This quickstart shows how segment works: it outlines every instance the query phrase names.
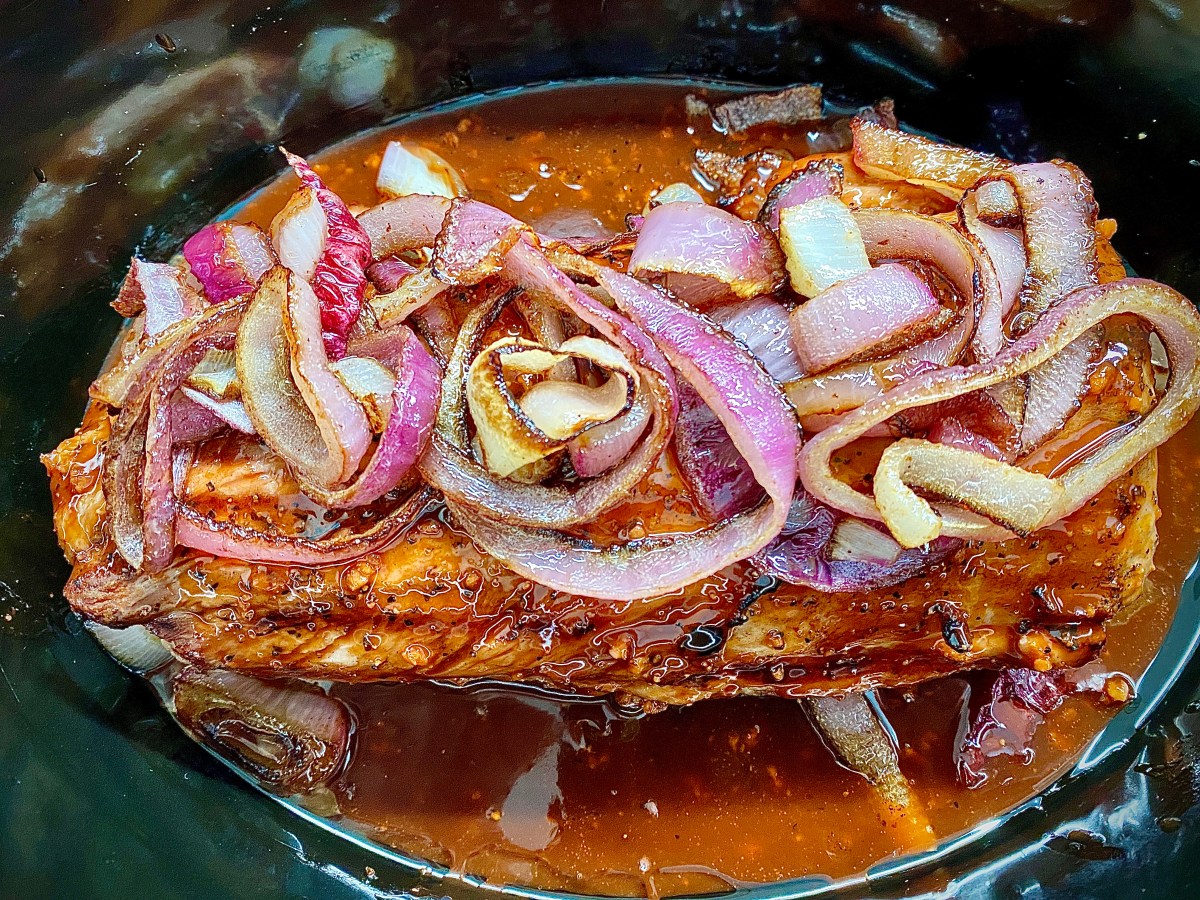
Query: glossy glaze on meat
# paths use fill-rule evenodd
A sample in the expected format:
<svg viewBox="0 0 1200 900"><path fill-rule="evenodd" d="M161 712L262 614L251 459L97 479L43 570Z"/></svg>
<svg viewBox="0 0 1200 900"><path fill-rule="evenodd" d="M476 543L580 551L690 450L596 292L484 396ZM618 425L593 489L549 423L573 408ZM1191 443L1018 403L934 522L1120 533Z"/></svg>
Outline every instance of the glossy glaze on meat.
<svg viewBox="0 0 1200 900"><path fill-rule="evenodd" d="M50 456L59 536L76 569L66 591L77 611L110 625L146 623L189 661L254 674L351 681L484 678L536 682L582 693L620 692L648 701L674 704L741 693L791 695L913 683L973 666L1076 665L1086 661L1104 641L1104 622L1138 591L1151 566L1156 537L1155 462L1152 456L1066 521L1026 539L967 547L947 562L897 587L860 594L831 594L756 579L745 564L672 595L627 604L558 595L508 572L478 552L441 508L432 508L396 545L346 565L313 570L224 560L183 552L166 572L148 577L131 574L106 540L98 464L109 419L93 408L83 429ZM245 439L222 438L205 445L186 482L189 497L213 514L254 521L257 516L294 529L329 527L301 496L279 460ZM1056 443L1061 456L1093 432L1111 430L1134 415L1148 369L1136 332L1110 325L1111 353L1093 379L1095 391ZM606 516L602 528L682 529L697 522L667 459L630 500ZM864 440L844 467L867 472L877 450ZM1054 465L1054 444L1042 449L1046 466Z"/></svg>

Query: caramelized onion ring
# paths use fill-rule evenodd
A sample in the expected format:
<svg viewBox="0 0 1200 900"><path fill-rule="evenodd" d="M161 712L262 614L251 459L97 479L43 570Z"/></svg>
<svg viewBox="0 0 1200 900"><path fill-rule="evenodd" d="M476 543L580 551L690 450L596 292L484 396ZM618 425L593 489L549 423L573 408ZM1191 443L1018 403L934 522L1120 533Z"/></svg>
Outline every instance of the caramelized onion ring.
<svg viewBox="0 0 1200 900"><path fill-rule="evenodd" d="M1027 264L1019 299L1023 320L1014 323L1016 333L1027 330L1039 316L1070 292L1096 283L1098 267L1096 240L1097 207L1090 182L1080 170L1070 163L1054 161L1017 166L988 178L981 186L993 181L1002 181L1011 186L1015 194L1023 225Z"/></svg>
<svg viewBox="0 0 1200 900"><path fill-rule="evenodd" d="M485 464L495 474L505 478L522 468L564 450L569 441L592 427L612 421L631 407L640 379L635 368L611 345L586 335L571 338L552 351L544 345L518 338L501 338L479 353L469 368L467 398ZM571 364L576 360L590 362L609 375L603 384L595 387L573 381L546 379L535 383L519 398L513 394L508 373L546 375L564 363Z"/></svg>
<svg viewBox="0 0 1200 900"><path fill-rule="evenodd" d="M652 342L623 317L587 295L531 245L519 239L504 258L505 275L533 296L575 314L624 352L638 370L652 407L651 423L644 438L615 470L585 482L574 491L497 480L472 457L467 439L465 383L469 362L475 355L489 320L516 292L479 302L464 322L446 368L439 411L431 448L420 460L422 475L450 501L484 515L533 527L559 529L591 520L626 496L656 462L669 439L677 410L674 381L669 364ZM464 205L459 217L469 221L473 207L484 206L474 201L455 201ZM491 254L487 247L474 247L474 257L485 261Z"/></svg>
<svg viewBox="0 0 1200 900"><path fill-rule="evenodd" d="M927 187L955 200L982 178L1003 171L1012 165L1007 160L964 148L940 143L896 129L888 128L862 116L856 116L851 123L854 162L868 174L887 180L904 180Z"/></svg>
<svg viewBox="0 0 1200 900"><path fill-rule="evenodd" d="M602 548L559 532L522 528L472 513L451 502L450 506L462 526L481 548L514 570L552 589L605 599L632 600L676 590L757 552L777 535L785 523L795 481L795 455L799 447L799 431L793 415L777 386L758 363L701 315L672 302L665 294L624 274L580 259L574 265L591 275L622 309L658 343L673 365L717 415L768 497L755 508L692 534L661 536Z"/></svg>
<svg viewBox="0 0 1200 900"><path fill-rule="evenodd" d="M231 347L248 302L241 299L208 308L201 314L176 326L187 333L179 334L172 329L171 336L147 348L124 397L124 405L114 421L102 468L103 491L108 505L114 543L122 557L136 569L156 570L168 564L173 547L171 522L174 498L172 487L172 396L209 349Z"/></svg>
<svg viewBox="0 0 1200 900"><path fill-rule="evenodd" d="M357 469L370 444L371 430L361 407L329 367L321 342L316 298L308 284L284 267L276 267L264 277L246 310L237 338L237 369L246 411L264 442L289 464L305 492L333 489L345 483Z"/></svg>
<svg viewBox="0 0 1200 900"><path fill-rule="evenodd" d="M922 374L859 408L809 442L800 455L800 476L805 488L822 502L855 516L888 524L899 542L907 546L932 534L980 540L1004 540L1012 535L1011 527L1030 532L1067 516L1183 426L1200 405L1200 316L1190 302L1170 288L1146 280L1130 278L1074 292L1044 315L1037 325L987 364L954 367ZM1046 488L1056 496L1049 503L1035 495L1043 490L1014 485L1022 493L994 499L990 491L997 478L990 466L1005 465L979 456L975 476L989 480L989 488L968 479L956 485L953 499L983 514L983 518L945 503L934 506L911 492L888 510L881 510L876 501L833 476L831 455L865 433L903 411L990 388L1038 367L1103 320L1126 312L1144 319L1158 334L1168 353L1171 371L1167 390L1153 410L1134 428L1055 479L1059 488ZM1041 509L1040 515L1018 516L1014 513L1025 501ZM905 516L924 524L925 528L908 528ZM915 450L909 445L895 452L909 454Z"/></svg>
<svg viewBox="0 0 1200 900"><path fill-rule="evenodd" d="M216 556L254 562L309 566L322 566L345 562L382 549L399 537L410 524L426 509L434 494L422 485L390 512L362 528L342 527L319 539L304 538L272 531L261 531L228 521L215 522L185 503L179 504L175 522L175 538L178 543Z"/></svg>

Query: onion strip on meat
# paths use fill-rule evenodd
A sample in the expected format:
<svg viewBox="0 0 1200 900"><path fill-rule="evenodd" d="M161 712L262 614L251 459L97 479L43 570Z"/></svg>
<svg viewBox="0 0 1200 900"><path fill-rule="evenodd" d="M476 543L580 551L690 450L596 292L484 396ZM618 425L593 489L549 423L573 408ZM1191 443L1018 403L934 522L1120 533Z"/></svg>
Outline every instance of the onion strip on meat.
<svg viewBox="0 0 1200 900"><path fill-rule="evenodd" d="M885 522L903 546L918 546L936 534L978 540L1004 540L1015 531L1026 534L1068 515L1175 432L1200 406L1200 315L1186 299L1166 286L1131 278L1076 291L1050 310L1029 331L989 363L943 369L920 375L862 406L809 442L800 455L800 477L806 489L823 502L858 518ZM884 507L835 477L831 467L832 453L900 412L983 390L1033 370L1105 319L1124 312L1141 317L1155 330L1166 349L1172 368L1167 390L1152 411L1134 428L1056 478L1008 474L1011 467L972 453L922 442L905 442L883 466L892 489ZM902 486L917 465L926 472L950 452L963 477L953 485L926 485L978 514L943 503L933 504Z"/></svg>

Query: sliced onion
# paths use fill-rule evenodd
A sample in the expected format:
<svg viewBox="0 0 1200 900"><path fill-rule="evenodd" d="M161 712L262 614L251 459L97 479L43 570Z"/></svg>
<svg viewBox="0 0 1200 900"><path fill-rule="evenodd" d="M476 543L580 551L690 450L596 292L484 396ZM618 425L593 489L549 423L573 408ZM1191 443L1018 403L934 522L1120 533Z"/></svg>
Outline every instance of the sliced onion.
<svg viewBox="0 0 1200 900"><path fill-rule="evenodd" d="M289 793L309 793L339 775L349 761L354 719L344 704L309 686L262 681L224 670L201 671L190 667L179 672L172 681L172 704L182 724L224 757L230 758L271 788Z"/></svg>
<svg viewBox="0 0 1200 900"><path fill-rule="evenodd" d="M328 223L314 190L309 187L301 187L289 200L271 222L271 240L280 264L292 271L305 280L311 279L328 240Z"/></svg>
<svg viewBox="0 0 1200 900"><path fill-rule="evenodd" d="M764 504L693 534L656 537L602 548L556 532L530 530L470 514L452 503L456 517L480 547L518 572L553 589L608 599L638 599L680 588L751 555L768 543L784 525L795 479L794 460L800 437L793 415L775 384L756 362L697 313L677 305L653 287L610 269L580 261L579 265L660 345L675 367L716 414L768 497Z"/></svg>
<svg viewBox="0 0 1200 900"><path fill-rule="evenodd" d="M277 263L268 236L257 225L221 222L207 225L186 241L183 247L183 254L193 274L203 287L205 295L211 302L218 303L253 292L263 275Z"/></svg>
<svg viewBox="0 0 1200 900"><path fill-rule="evenodd" d="M141 625L133 625L121 628L111 628L90 620L85 626L106 651L125 667L140 674L148 673L160 669L174 659L173 653L167 644Z"/></svg>
<svg viewBox="0 0 1200 900"><path fill-rule="evenodd" d="M459 200L451 203L444 225L435 242L432 269L436 276L448 284L475 285L504 268L507 253L522 239L532 234L531 227L489 204Z"/></svg>
<svg viewBox="0 0 1200 900"><path fill-rule="evenodd" d="M699 203L676 202L659 206L649 212L640 228L637 242L629 261L629 273L642 278L661 280L674 295L698 307L735 299L748 299L776 291L783 285L785 276L782 257L774 236L761 225L745 221L725 211Z"/></svg>
<svg viewBox="0 0 1200 900"><path fill-rule="evenodd" d="M422 475L451 501L488 516L533 527L562 528L592 519L624 498L656 462L670 437L677 409L674 381L669 365L655 345L629 321L586 294L532 246L521 240L507 253L505 276L521 286L531 296L572 312L625 354L637 369L651 405L651 417L643 438L620 464L603 475L580 484L574 491L497 480L471 455L466 424L465 380L468 364L475 355L487 324L511 295L498 294L476 305L459 331L457 341L446 366L438 422L430 452L421 460ZM472 239L486 239L484 232L470 227L469 219L478 203L462 200L463 207L451 223L452 231L465 224ZM477 259L486 260L489 255L484 248L472 251ZM489 211L487 221L495 221Z"/></svg>
<svg viewBox="0 0 1200 900"><path fill-rule="evenodd" d="M185 396L193 403L205 410L222 423L240 432L247 434L255 434L255 428L240 398L215 398L206 393L184 385L181 389L181 394ZM182 441L188 439L181 436L176 439Z"/></svg>
<svg viewBox="0 0 1200 900"><path fill-rule="evenodd" d="M757 220L778 234L781 210L800 205L819 197L838 197L842 194L844 176L843 167L833 160L825 158L808 163L805 168L786 177L770 190Z"/></svg>
<svg viewBox="0 0 1200 900"><path fill-rule="evenodd" d="M898 342L912 343L926 336L951 317L943 310L927 284L909 269L897 264L884 264L840 281L794 309L790 316L790 328L800 365L808 372L819 372L853 358L879 354L896 348Z"/></svg>
<svg viewBox="0 0 1200 900"><path fill-rule="evenodd" d="M799 205L789 206L781 211L779 227L780 243L786 256L787 270L793 289L802 296L813 297L836 284L870 269L862 234L848 207L838 197L820 196Z"/></svg>
<svg viewBox="0 0 1200 900"><path fill-rule="evenodd" d="M186 382L188 386L215 399L232 399L240 396L240 385L237 380L236 359L234 352L230 350L210 350L191 372Z"/></svg>
<svg viewBox="0 0 1200 900"><path fill-rule="evenodd" d="M343 355L348 333L357 320L363 304L366 281L365 269L372 261L372 241L341 198L329 189L303 159L284 150L285 157L304 185L312 194L325 219L324 236L320 253L309 272L306 258L304 270L293 268L277 245L281 262L310 283L319 305L322 333L327 352L335 359ZM306 226L306 234L312 234L312 226ZM306 221L313 215L306 211Z"/></svg>
<svg viewBox="0 0 1200 900"><path fill-rule="evenodd" d="M957 200L963 191L975 185L980 179L1003 171L1012 165L1008 161L961 147L942 144L905 132L888 128L860 116L852 120L854 162L869 175L885 179L900 179L924 186Z"/></svg>
<svg viewBox="0 0 1200 900"><path fill-rule="evenodd" d="M421 310L438 298L446 289L446 285L436 277L428 267L413 272L399 282L390 293L376 295L369 303L377 326L383 328L402 322Z"/></svg>
<svg viewBox="0 0 1200 900"><path fill-rule="evenodd" d="M370 443L371 432L364 411L330 369L321 340L316 296L308 284L280 266L264 277L247 310L237 338L237 366L244 404L258 434L291 468L305 490L333 489L353 476Z"/></svg>
<svg viewBox="0 0 1200 900"><path fill-rule="evenodd" d="M689 385L680 387L680 411L674 441L680 472L700 510L712 521L720 521L760 504L765 493L747 464L731 441L728 433L716 415Z"/></svg>
<svg viewBox="0 0 1200 900"><path fill-rule="evenodd" d="M913 487L961 505L1014 533L1027 534L1062 516L1052 515L1064 498L1064 486L1057 481L968 450L927 441L902 439L889 446L881 458L873 478L874 498L882 518L898 541L905 547L917 547L932 541L942 532L942 519L933 507L915 494Z"/></svg>
<svg viewBox="0 0 1200 900"><path fill-rule="evenodd" d="M113 305L116 310L129 319L143 313L144 332L151 337L161 334L170 326L196 315L205 305L203 299L188 282L185 273L175 265L147 262L134 258Z"/></svg>
<svg viewBox="0 0 1200 900"><path fill-rule="evenodd" d="M997 228L1012 228L1021 226L1018 198L1011 185L1004 181L989 181L985 179L979 182L971 192L974 196L979 220Z"/></svg>
<svg viewBox="0 0 1200 900"><path fill-rule="evenodd" d="M407 142L389 141L381 161L376 181L376 189L384 200L409 195L428 195L449 198L467 195L466 186L458 172L448 162L435 152L417 144Z"/></svg>
<svg viewBox="0 0 1200 900"><path fill-rule="evenodd" d="M791 340L788 311L781 303L761 296L753 300L723 305L714 309L710 315L752 355L757 359L777 382L784 383L803 377L804 373Z"/></svg>
<svg viewBox="0 0 1200 900"><path fill-rule="evenodd" d="M786 523L779 536L754 557L755 562L763 571L787 582L826 592L862 592L895 585L929 571L930 565L947 557L960 546L960 542L942 539L927 547L914 550L902 548L884 532L863 521L846 517L816 501L804 491L798 491L792 502Z"/></svg>
<svg viewBox="0 0 1200 900"><path fill-rule="evenodd" d="M394 374L378 360L372 357L348 355L329 366L333 372L364 410L373 433L378 434L382 432L392 408L392 395L396 380Z"/></svg>
<svg viewBox="0 0 1200 900"><path fill-rule="evenodd" d="M1031 330L987 364L954 367L920 375L851 413L813 439L801 453L800 474L806 489L822 502L860 518L886 522L900 544L914 545L934 534L982 540L1004 540L1012 534L1012 527L1031 532L1070 514L1181 427L1200 405L1200 315L1186 299L1165 286L1139 279L1126 279L1077 291L1050 309ZM831 456L869 429L904 411L983 390L1022 375L1047 361L1105 319L1123 313L1140 316L1155 330L1168 353L1172 370L1167 390L1153 410L1134 428L1056 478L1013 476L1005 465L975 454L948 456L955 449L918 441L905 441L894 452L887 510L832 475ZM937 462L952 462L960 474L953 485L945 486L952 499L980 515L940 502L936 507L906 488L904 471L915 467L936 474Z"/></svg>
<svg viewBox="0 0 1200 900"><path fill-rule="evenodd" d="M1023 282L1027 262L1021 232L1012 228L992 225L983 219L979 206L979 199L989 187L997 186L1010 187L1003 181L984 181L976 189L966 192L959 206L960 225L979 240L992 264L1000 284L1002 299L1000 313L1006 316L1015 304Z"/></svg>
<svg viewBox="0 0 1200 900"><path fill-rule="evenodd" d="M896 746L889 734L889 727L862 693L851 693L841 696L813 696L804 698L805 708L822 736L841 763L864 777L879 794L891 813L915 813L917 821L924 822L924 815L907 779L900 769Z"/></svg>
<svg viewBox="0 0 1200 900"><path fill-rule="evenodd" d="M1020 441L1022 453L1029 452L1059 430L1067 420L1079 407L1088 385L1088 379L1101 347L1100 335L1093 329L1069 344L1045 363L1028 373Z"/></svg>
<svg viewBox="0 0 1200 900"><path fill-rule="evenodd" d="M456 342L458 327L454 314L446 301L444 294L439 294L435 298L414 311L411 316L413 326L427 342L439 361L444 366L450 355Z"/></svg>
<svg viewBox="0 0 1200 900"><path fill-rule="evenodd" d="M343 526L318 540L272 531L263 531L228 521L218 521L208 517L187 504L179 504L174 525L175 539L180 546L190 547L213 556L253 562L319 567L346 562L383 549L403 535L410 525L427 509L433 494L425 488L419 488L384 515L360 527Z"/></svg>
<svg viewBox="0 0 1200 900"><path fill-rule="evenodd" d="M950 414L941 418L928 432L926 436L932 442L971 451L996 460L1010 461L1014 455L1005 444L977 431L961 419Z"/></svg>
<svg viewBox="0 0 1200 900"><path fill-rule="evenodd" d="M172 399L171 423L172 439L176 445L198 442L220 433L228 424L203 404L193 401L187 394L189 388L183 387ZM202 394L198 395L207 402L214 402ZM179 463L182 455L177 452L175 462ZM224 401L231 404L239 401ZM176 466L176 477L180 474Z"/></svg>
<svg viewBox="0 0 1200 900"><path fill-rule="evenodd" d="M486 466L494 474L505 478L524 467L564 450L569 442L591 427L612 421L630 408L640 381L637 371L614 346L580 335L564 342L555 350L523 339L503 338L478 353L468 372L467 399ZM562 363L574 360L592 363L609 375L600 386L548 379L534 384L520 397L515 396L509 381L510 374L546 375Z"/></svg>
<svg viewBox="0 0 1200 900"><path fill-rule="evenodd" d="M1016 166L993 177L1010 185L1015 193L1023 225L1027 264L1019 299L1024 321L1014 322L1014 331L1027 330L1038 316L1072 291L1096 283L1098 267L1095 230L1097 209L1090 182L1078 168L1069 163L1057 161Z"/></svg>
<svg viewBox="0 0 1200 900"><path fill-rule="evenodd" d="M396 290L406 278L418 271L417 267L395 255L373 262L367 269L367 276L379 294L385 294Z"/></svg>
<svg viewBox="0 0 1200 900"><path fill-rule="evenodd" d="M671 203L687 202L694 203L705 203L704 198L694 186L681 182L675 182L665 186L654 194L647 203L643 211L643 216L647 215L651 210L659 206Z"/></svg>
<svg viewBox="0 0 1200 900"><path fill-rule="evenodd" d="M445 198L427 195L414 194L387 201L368 210L359 217L359 223L370 239L372 258L379 260L391 256L432 247L451 204Z"/></svg>
<svg viewBox="0 0 1200 900"><path fill-rule="evenodd" d="M652 411L651 403L645 394L636 394L630 410L610 422L600 424L584 432L569 442L568 450L574 471L582 478L594 478L613 468L632 451L650 423Z"/></svg>
<svg viewBox="0 0 1200 900"><path fill-rule="evenodd" d="M948 353L931 354L931 359L919 358L917 351L928 349L945 350L944 346L934 341L929 341L890 360L855 363L833 369L827 372L789 382L783 387L807 430L818 431L823 429L810 427L809 420L819 416L839 415L858 407L911 377L949 364L953 361Z"/></svg>
<svg viewBox="0 0 1200 900"><path fill-rule="evenodd" d="M961 319L944 332L904 350L887 360L849 364L786 384L788 395L808 431L823 430L832 424L826 417L818 422L814 417L849 411L918 374L959 361L975 330L976 310L990 310L999 303L997 283L980 264L982 258L966 238L945 221L900 210L866 209L854 213L871 262L878 264L891 259L911 260L932 266L945 277L964 302Z"/></svg>
<svg viewBox="0 0 1200 900"><path fill-rule="evenodd" d="M193 319L179 325L186 332L149 347L123 399L123 407L114 422L102 468L103 491L109 509L112 537L119 553L134 568L153 572L168 564L173 548L173 396L208 350L231 347L247 304L242 299L209 307Z"/></svg>

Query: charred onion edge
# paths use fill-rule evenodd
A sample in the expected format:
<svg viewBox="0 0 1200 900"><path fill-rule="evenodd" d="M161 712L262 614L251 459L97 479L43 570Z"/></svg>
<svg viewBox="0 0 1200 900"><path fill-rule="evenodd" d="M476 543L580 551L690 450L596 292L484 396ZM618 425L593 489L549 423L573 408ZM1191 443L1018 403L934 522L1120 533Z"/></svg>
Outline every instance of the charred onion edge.
<svg viewBox="0 0 1200 900"><path fill-rule="evenodd" d="M824 503L863 519L886 521L875 501L834 476L830 458L839 449L899 412L985 389L1022 374L1045 362L1090 328L1112 316L1127 312L1140 317L1155 329L1167 350L1171 368L1167 391L1136 428L1100 449L1094 456L1053 480L1061 485L1061 495L1038 520L1023 523L1024 530L1034 531L1071 513L1181 428L1200 405L1200 368L1196 365L1200 344L1200 315L1187 299L1166 286L1142 279L1129 278L1073 292L1052 309L1028 332L989 363L947 368L920 375L857 409L810 441L800 453L800 477L806 489ZM1012 536L1012 530L952 506L938 504L930 508L939 518L936 531L941 535L978 540L1003 540ZM909 506L923 516L928 502L912 494ZM981 499L966 488L957 500L978 505ZM1001 522L1005 509L987 509L988 516Z"/></svg>
<svg viewBox="0 0 1200 900"><path fill-rule="evenodd" d="M427 486L420 485L394 508L362 530L341 527L326 538L312 539L259 530L228 521L215 522L184 501L178 505L175 526L177 543L210 555L250 562L318 567L346 562L383 549L400 536L429 506L435 495Z"/></svg>
<svg viewBox="0 0 1200 900"><path fill-rule="evenodd" d="M665 293L628 276L579 258L575 267L587 273L659 344L680 374L694 386L728 430L732 441L768 494L765 501L753 509L690 534L657 536L602 548L560 532L523 528L476 515L450 500L449 507L464 529L483 550L518 572L554 590L612 600L635 600L680 589L758 551L775 537L785 524L795 482L795 457L800 444L798 425L786 400L762 366L705 317L672 301Z"/></svg>
<svg viewBox="0 0 1200 900"><path fill-rule="evenodd" d="M670 436L678 406L670 366L654 344L624 317L585 294L532 244L529 228L511 218L504 228L497 211L475 201L462 200L453 202L446 226L435 247L435 272L477 283L503 268L505 279L519 287L478 302L461 327L443 379L441 400L431 445L419 463L422 475L450 501L479 515L536 528L559 529L591 520L620 501L656 463ZM577 316L625 353L639 372L653 409L652 422L642 440L617 468L584 483L574 491L523 484L495 478L471 454L467 435L466 376L487 327L500 308L523 292ZM498 226L483 251L464 258L451 245L460 222L470 229L472 212L484 208L485 224ZM477 263L473 270L461 264L467 258ZM438 265L441 256L450 255L449 264Z"/></svg>
<svg viewBox="0 0 1200 900"><path fill-rule="evenodd" d="M158 569L170 561L161 559L161 551L171 532L171 521L159 521L164 508L163 490L170 497L171 463L170 396L208 349L233 342L249 300L240 299L205 309L199 316L179 322L144 351L132 370L120 413L115 418L102 465L102 487L109 510L112 537L120 555L136 570L146 564ZM146 487L151 490L151 517L144 516ZM148 554L146 530L156 528ZM148 442L151 425L155 430Z"/></svg>

